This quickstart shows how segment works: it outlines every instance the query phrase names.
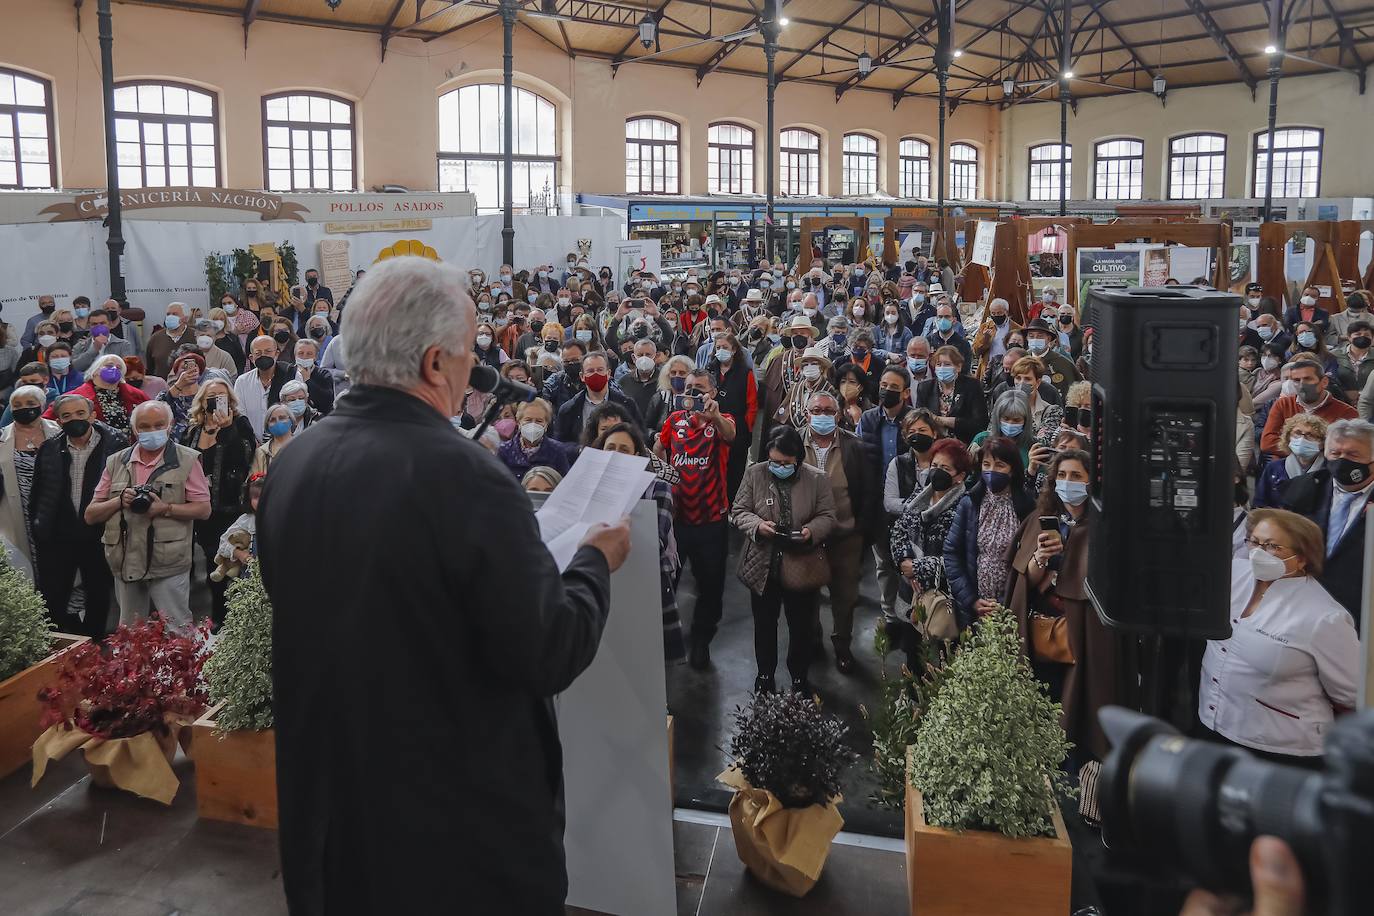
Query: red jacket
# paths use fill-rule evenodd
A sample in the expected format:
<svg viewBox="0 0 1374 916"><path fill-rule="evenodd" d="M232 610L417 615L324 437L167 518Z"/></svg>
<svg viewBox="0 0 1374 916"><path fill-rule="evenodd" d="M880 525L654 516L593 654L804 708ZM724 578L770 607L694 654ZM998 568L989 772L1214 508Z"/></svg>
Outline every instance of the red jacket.
<svg viewBox="0 0 1374 916"><path fill-rule="evenodd" d="M118 387L121 402L127 414L131 415L135 406L150 399L144 392L121 381ZM96 395L96 390L93 382L88 381L69 393L83 396L94 405L95 418L103 422L108 422L104 416L102 407ZM49 406L43 416L49 419L55 419L55 404Z"/></svg>

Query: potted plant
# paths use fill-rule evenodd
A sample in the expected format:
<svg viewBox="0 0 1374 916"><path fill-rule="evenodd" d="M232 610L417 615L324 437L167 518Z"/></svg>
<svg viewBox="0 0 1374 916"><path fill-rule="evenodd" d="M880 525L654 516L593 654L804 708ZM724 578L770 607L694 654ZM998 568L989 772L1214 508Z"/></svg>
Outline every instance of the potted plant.
<svg viewBox="0 0 1374 916"><path fill-rule="evenodd" d="M87 637L53 632L44 602L25 575L0 559L0 778L9 775L30 758L32 745L43 730L40 724L42 710L34 699L38 692L56 682L58 658L71 647L87 641Z"/></svg>
<svg viewBox="0 0 1374 916"><path fill-rule="evenodd" d="M922 916L1003 912L1062 915L1070 909L1071 849L1055 799L1055 788L1068 793L1059 766L1070 747L1060 723L1060 710L1035 678L1021 652L1015 619L1005 608L985 617L954 658L918 729L910 752L906 810L906 840L912 913Z"/></svg>
<svg viewBox="0 0 1374 916"><path fill-rule="evenodd" d="M48 764L81 747L95 785L120 788L170 805L180 783L169 765L184 731L204 711L206 695L200 678L209 631L208 623L186 635L172 630L156 615L133 626L121 626L104 644L84 643L61 657L56 683L38 693L45 710L41 723L46 729L33 745L34 786L42 777Z"/></svg>
<svg viewBox="0 0 1374 916"><path fill-rule="evenodd" d="M947 662L960 643L952 642L942 646L928 640L922 645L920 655L910 660L921 668L920 675L914 673L904 662L893 677L889 672L890 646L883 628L879 627L875 635L875 648L882 662L877 705L871 713L866 706L859 707L873 733L873 755L871 766L878 785L870 800L879 807L900 810L905 807L908 748L915 743L917 731L926 712L948 669Z"/></svg>
<svg viewBox="0 0 1374 916"><path fill-rule="evenodd" d="M858 756L843 743L847 728L836 717L825 714L815 700L796 693L757 693L747 707L737 708L730 751L736 762L718 778L736 791L728 810L737 852L747 869L766 885L794 896L803 897L818 881L832 842L844 823L838 809L841 774Z"/></svg>
<svg viewBox="0 0 1374 916"><path fill-rule="evenodd" d="M196 766L198 814L204 818L272 828L277 827L277 804L271 670L272 640L272 606L254 565L231 585L227 593L227 613L203 670L212 706L194 725L193 754Z"/></svg>

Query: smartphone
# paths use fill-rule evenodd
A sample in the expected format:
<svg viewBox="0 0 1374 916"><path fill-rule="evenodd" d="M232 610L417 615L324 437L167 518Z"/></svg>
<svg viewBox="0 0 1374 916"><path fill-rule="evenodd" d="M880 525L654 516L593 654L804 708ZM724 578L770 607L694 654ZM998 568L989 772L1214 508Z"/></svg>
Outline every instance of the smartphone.
<svg viewBox="0 0 1374 916"><path fill-rule="evenodd" d="M805 540L805 532L799 529L789 532L787 536L790 541L799 543Z"/></svg>
<svg viewBox="0 0 1374 916"><path fill-rule="evenodd" d="M207 406L211 413L218 413L220 398L216 397L207 398Z"/></svg>
<svg viewBox="0 0 1374 916"><path fill-rule="evenodd" d="M673 401L673 407L675 411L682 410L691 412L701 410L702 406L702 402L698 397L691 395L675 395Z"/></svg>
<svg viewBox="0 0 1374 916"><path fill-rule="evenodd" d="M227 398L214 398L214 404L213 409L214 413L222 419L227 418L229 412L228 407L228 402Z"/></svg>
<svg viewBox="0 0 1374 916"><path fill-rule="evenodd" d="M1039 524L1040 530L1044 532L1058 532L1059 528L1059 521L1057 517L1053 516L1039 516Z"/></svg>

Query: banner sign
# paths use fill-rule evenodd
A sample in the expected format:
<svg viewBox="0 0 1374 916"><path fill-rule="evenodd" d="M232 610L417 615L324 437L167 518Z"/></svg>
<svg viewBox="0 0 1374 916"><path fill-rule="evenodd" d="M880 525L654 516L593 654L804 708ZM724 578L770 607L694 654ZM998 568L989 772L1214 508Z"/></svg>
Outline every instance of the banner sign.
<svg viewBox="0 0 1374 916"><path fill-rule="evenodd" d="M329 223L338 226L360 223L422 222L444 217L469 217L475 215L475 196L466 192L416 192L394 193L347 192L303 192L275 193L261 190L202 187L126 188L119 194L124 217L131 221L156 220L220 223L256 223L264 221ZM0 193L0 224L102 221L108 216L109 192L97 190L78 193L19 191ZM382 228L362 231L410 231L421 227L409 226L402 229Z"/></svg>
<svg viewBox="0 0 1374 916"><path fill-rule="evenodd" d="M615 242L615 276L619 282L623 282L639 271L647 271L658 277L661 269L662 242L655 238Z"/></svg>
<svg viewBox="0 0 1374 916"><path fill-rule="evenodd" d="M995 243L995 234L997 223L988 221L978 221L976 227L973 247L970 261L975 264L990 267Z"/></svg>
<svg viewBox="0 0 1374 916"><path fill-rule="evenodd" d="M189 207L246 211L258 214L262 221L279 219L303 221L302 213L307 210L302 205L283 201L281 196L264 192L194 187L170 187L129 191L120 193L121 210L163 209ZM103 191L78 195L69 202L52 204L40 210L40 214L52 214L50 222L103 219L109 214L109 195Z"/></svg>
<svg viewBox="0 0 1374 916"><path fill-rule="evenodd" d="M1078 303L1082 306L1087 300L1088 289L1096 286L1136 287L1141 285L1141 251L1135 250L1080 248L1077 252Z"/></svg>

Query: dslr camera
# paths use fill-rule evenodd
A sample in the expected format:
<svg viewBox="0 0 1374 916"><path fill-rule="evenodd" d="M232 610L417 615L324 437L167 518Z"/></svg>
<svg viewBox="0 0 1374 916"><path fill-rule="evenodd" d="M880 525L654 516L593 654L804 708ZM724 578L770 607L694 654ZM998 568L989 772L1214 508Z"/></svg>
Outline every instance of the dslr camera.
<svg viewBox="0 0 1374 916"><path fill-rule="evenodd" d="M1249 850L1258 835L1271 835L1288 843L1303 870L1308 912L1344 916L1374 912L1374 870L1367 859L1374 848L1374 710L1338 718L1326 736L1323 771L1317 772L1259 760L1240 748L1183 737L1168 723L1120 707L1106 706L1098 718L1113 747L1102 767L1099 789L1104 845L1131 864L1183 877L1215 892L1249 894Z"/></svg>
<svg viewBox="0 0 1374 916"><path fill-rule="evenodd" d="M149 484L144 484L128 488L134 493L129 509L135 513L140 514L146 514L151 507L156 494L156 486Z"/></svg>

